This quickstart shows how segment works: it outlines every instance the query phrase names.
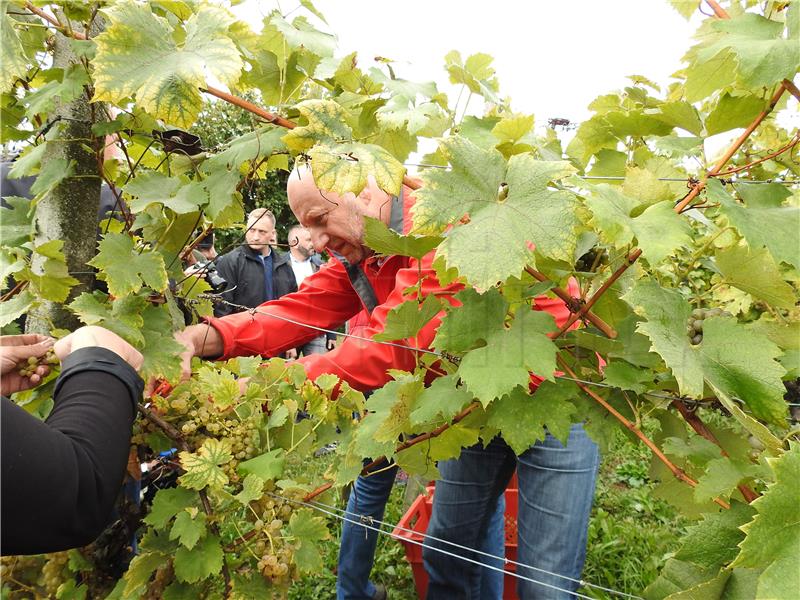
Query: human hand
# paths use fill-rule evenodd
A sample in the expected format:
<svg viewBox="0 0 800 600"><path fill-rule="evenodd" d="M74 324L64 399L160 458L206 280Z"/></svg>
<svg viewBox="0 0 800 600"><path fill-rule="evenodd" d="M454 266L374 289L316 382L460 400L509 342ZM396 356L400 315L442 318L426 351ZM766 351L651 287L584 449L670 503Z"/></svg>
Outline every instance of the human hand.
<svg viewBox="0 0 800 600"><path fill-rule="evenodd" d="M29 389L39 384L49 371L49 366L39 364L29 376L24 376L19 373L19 367L26 363L30 357L37 359L45 355L53 345L55 339L39 334L0 336L0 393L9 394Z"/></svg>
<svg viewBox="0 0 800 600"><path fill-rule="evenodd" d="M285 358L288 360L294 360L298 358L298 353L296 348L288 349L285 353Z"/></svg>
<svg viewBox="0 0 800 600"><path fill-rule="evenodd" d="M90 347L101 347L115 353L138 372L144 362L142 354L118 335L102 327L96 326L84 326L58 341L54 347L55 353L62 362L67 356L78 349Z"/></svg>
<svg viewBox="0 0 800 600"><path fill-rule="evenodd" d="M327 339L326 342L326 350L330 351L335 349L336 347L336 340L335 338L333 339Z"/></svg>

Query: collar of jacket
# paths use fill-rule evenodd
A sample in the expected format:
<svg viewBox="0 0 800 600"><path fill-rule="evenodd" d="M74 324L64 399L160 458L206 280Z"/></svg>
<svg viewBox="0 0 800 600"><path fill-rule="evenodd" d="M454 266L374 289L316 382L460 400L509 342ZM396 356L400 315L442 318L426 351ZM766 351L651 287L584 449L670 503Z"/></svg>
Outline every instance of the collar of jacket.
<svg viewBox="0 0 800 600"><path fill-rule="evenodd" d="M273 258L273 269L285 263L289 263L289 257L288 253L283 253L272 247L271 251ZM244 257L250 260L258 261L259 263L263 264L260 252L255 251L247 245L245 244L239 247L242 248L242 253Z"/></svg>

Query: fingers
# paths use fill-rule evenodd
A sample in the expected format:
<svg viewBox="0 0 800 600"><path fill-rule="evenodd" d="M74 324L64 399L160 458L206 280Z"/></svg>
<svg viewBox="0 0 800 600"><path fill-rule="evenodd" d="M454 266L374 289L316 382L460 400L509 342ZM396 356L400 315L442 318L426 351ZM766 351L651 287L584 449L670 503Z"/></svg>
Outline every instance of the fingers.
<svg viewBox="0 0 800 600"><path fill-rule="evenodd" d="M141 353L118 335L104 328L96 326L87 326L80 328L56 343L55 348L56 355L62 360L72 352L79 349L89 347L101 347L115 353L137 371L141 368L144 359Z"/></svg>
<svg viewBox="0 0 800 600"><path fill-rule="evenodd" d="M39 334L22 334L20 335L14 335L0 336L0 346L31 346L49 342L49 346L52 346L55 340L51 337Z"/></svg>

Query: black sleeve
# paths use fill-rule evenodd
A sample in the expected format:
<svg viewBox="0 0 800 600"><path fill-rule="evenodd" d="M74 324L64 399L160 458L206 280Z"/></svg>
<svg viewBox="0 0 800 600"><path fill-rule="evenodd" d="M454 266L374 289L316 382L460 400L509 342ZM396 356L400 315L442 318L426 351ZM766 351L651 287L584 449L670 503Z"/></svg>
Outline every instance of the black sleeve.
<svg viewBox="0 0 800 600"><path fill-rule="evenodd" d="M120 491L126 467L136 403L141 398L143 382L132 368L113 352L100 348L84 348L74 352L64 361L62 373L57 382L52 413L43 423L6 398L2 399L0 451L2 466L2 528L0 532L0 555L45 553L86 545L95 539L107 524L116 498Z"/></svg>
<svg viewBox="0 0 800 600"><path fill-rule="evenodd" d="M228 253L217 260L216 265L218 273L226 282L226 291L220 295L226 301L235 303L236 297L234 291L229 291L236 287L238 278L236 272L232 253ZM214 303L213 309L215 318L225 316L234 312L233 308L226 304L220 303Z"/></svg>

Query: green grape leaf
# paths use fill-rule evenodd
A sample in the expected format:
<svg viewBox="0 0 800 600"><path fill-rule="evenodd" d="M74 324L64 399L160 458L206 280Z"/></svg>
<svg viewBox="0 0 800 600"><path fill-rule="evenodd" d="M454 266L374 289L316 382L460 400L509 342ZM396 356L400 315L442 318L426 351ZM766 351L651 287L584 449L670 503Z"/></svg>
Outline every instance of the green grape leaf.
<svg viewBox="0 0 800 600"><path fill-rule="evenodd" d="M220 409L224 409L232 405L240 395L238 382L234 375L226 369L222 368L201 367L196 376L198 381L213 400L214 406Z"/></svg>
<svg viewBox="0 0 800 600"><path fill-rule="evenodd" d="M433 342L435 348L452 352L463 352L471 349L482 341L486 341L492 333L502 327L509 307L507 302L499 291L493 288L480 295L474 288L467 288L456 295L456 299L461 302L461 306L454 308L449 308L447 314L443 318Z"/></svg>
<svg viewBox="0 0 800 600"><path fill-rule="evenodd" d="M195 600L197 591L195 587L190 584L176 580L171 583L164 589L162 599L165 600ZM177 5L173 3L167 6L175 7ZM113 599L107 598L104 600L111 600ZM236 597L232 595L231 598L233 599Z"/></svg>
<svg viewBox="0 0 800 600"><path fill-rule="evenodd" d="M392 460L397 464L399 468L409 474L430 479L435 479L440 477L433 455L432 448L429 449L427 442L426 444L418 444L405 449L393 455ZM461 448L460 444L455 448L456 456L460 453ZM454 457L446 451L441 453L448 458ZM430 439L431 446L439 439L437 438Z"/></svg>
<svg viewBox="0 0 800 600"><path fill-rule="evenodd" d="M713 21L709 26L717 34L715 39L698 53L698 60L711 59L720 52L729 51L737 58L737 78L745 87L756 88L772 85L786 78L792 79L800 67L800 51L796 39L782 39L784 24L767 19L759 15L745 12L730 19L721 19Z"/></svg>
<svg viewBox="0 0 800 600"><path fill-rule="evenodd" d="M464 61L458 51L454 50L445 55L445 67L453 84L463 84L473 93L481 95L489 102L497 102L498 82L494 76L495 72L491 65L493 59L490 55L482 53L473 54Z"/></svg>
<svg viewBox="0 0 800 600"><path fill-rule="evenodd" d="M357 195L365 188L369 175L374 176L378 186L389 194L396 195L400 192L405 171L405 167L383 147L373 144L350 143L332 144L321 143L313 147L308 153L315 182L320 189L334 192L340 195L351 192Z"/></svg>
<svg viewBox="0 0 800 600"><path fill-rule="evenodd" d="M284 37L286 41L291 48L305 47L318 56L332 56L336 46L336 37L330 34L318 31L303 17L298 17L291 24L277 13L273 13L270 18L270 22Z"/></svg>
<svg viewBox="0 0 800 600"><path fill-rule="evenodd" d="M285 456L284 449L277 448L246 461L241 462L238 467L238 472L242 475L247 475L252 474L266 481L277 479L282 475L284 470Z"/></svg>
<svg viewBox="0 0 800 600"><path fill-rule="evenodd" d="M791 598L796 595L800 586L800 564L797 554L792 554L778 559L765 569L758 579L755 597L767 599Z"/></svg>
<svg viewBox="0 0 800 600"><path fill-rule="evenodd" d="M18 246L30 240L34 232L33 217L33 212L31 209L31 203L29 199L15 196L4 196L2 200L9 205L0 207L0 240L2 240L2 245L10 247Z"/></svg>
<svg viewBox="0 0 800 600"><path fill-rule="evenodd" d="M242 491L235 495L234 498L243 505L246 506L251 502L259 499L263 495L263 491L265 480L258 476L250 472L245 478L242 485Z"/></svg>
<svg viewBox="0 0 800 600"><path fill-rule="evenodd" d="M459 457L462 449L475 445L479 440L481 430L462 423L459 423L450 427L430 440L429 448L425 448L425 444L418 444L421 456L426 458L425 471L416 474L433 474L432 468L435 469L435 462Z"/></svg>
<svg viewBox="0 0 800 600"><path fill-rule="evenodd" d="M778 208L788 198L792 195L791 191L784 185L778 183L760 184L753 184L741 183L737 185L737 191L747 207L754 208Z"/></svg>
<svg viewBox="0 0 800 600"><path fill-rule="evenodd" d="M449 421L468 404L474 400L473 396L462 387L457 385L458 379L453 374L436 378L431 385L423 390L414 403L410 417L410 425L417 426L436 420Z"/></svg>
<svg viewBox="0 0 800 600"><path fill-rule="evenodd" d="M547 333L555 331L553 316L543 311L531 311L523 310L517 315L509 330L501 329L490 334L486 346L472 350L464 356L459 367L458 373L467 388L485 407L493 400L509 393L517 386L527 387L531 372L552 381L556 366L555 357L557 349L551 340L547 337Z"/></svg>
<svg viewBox="0 0 800 600"><path fill-rule="evenodd" d="M545 438L545 426L550 427L551 421L562 434L565 426L568 435L571 414L576 410L575 406L547 391L540 396L538 391L532 395L524 387L516 387L510 393L495 401L489 407L487 425L499 430L504 440L516 454L520 454L529 448L536 442ZM574 397L574 391L569 389L570 397ZM547 383L555 390L556 385Z"/></svg>
<svg viewBox="0 0 800 600"><path fill-rule="evenodd" d="M127 234L107 233L99 244L99 253L88 263L102 271L105 275L109 290L112 295L119 297L132 293L138 292L144 284L156 291L163 291L167 286L167 277L163 258L160 254L152 252L144 252L140 254L135 251L133 239Z"/></svg>
<svg viewBox="0 0 800 600"><path fill-rule="evenodd" d="M321 555L317 549L320 541L329 539L330 534L323 518L315 515L310 509L301 509L294 512L289 521L289 532L301 543L295 551L292 559L300 572L305 573L318 572L322 567Z"/></svg>
<svg viewBox="0 0 800 600"><path fill-rule="evenodd" d="M197 501L198 497L196 492L179 487L158 490L149 513L144 519L144 522L158 529L163 529L175 515L189 507L194 505Z"/></svg>
<svg viewBox="0 0 800 600"><path fill-rule="evenodd" d="M186 472L179 478L180 484L191 489L199 490L209 487L213 489L219 489L228 482L228 478L219 466L228 463L233 458L228 441L207 438L196 453L183 451L179 454L181 465ZM244 463L239 464L240 469Z"/></svg>
<svg viewBox="0 0 800 600"><path fill-rule="evenodd" d="M797 232L800 228L800 207L781 207L771 208L745 207L733 200L716 179L707 181L709 199L721 204L720 210L747 241L749 246L755 249L765 246L777 261L782 261L800 269L800 246L797 242Z"/></svg>
<svg viewBox="0 0 800 600"><path fill-rule="evenodd" d="M4 327L22 315L29 311L35 299L29 290L25 290L12 298L0 303L0 327Z"/></svg>
<svg viewBox="0 0 800 600"><path fill-rule="evenodd" d="M496 124L492 130L492 134L501 142L507 142L516 143L533 129L534 119L533 115L513 115L502 119Z"/></svg>
<svg viewBox="0 0 800 600"><path fill-rule="evenodd" d="M177 514L175 521L169 535L170 540L178 539L181 545L191 551L197 543L207 532L205 514L201 512L197 509L193 509L194 517L189 511L185 510Z"/></svg>
<svg viewBox="0 0 800 600"><path fill-rule="evenodd" d="M626 362L620 361L613 361L606 365L603 371L604 378L603 382L607 384L623 390L629 390L637 394L641 394L647 390L652 383L653 378L652 374L649 370L638 368Z"/></svg>
<svg viewBox="0 0 800 600"><path fill-rule="evenodd" d="M650 338L653 350L662 357L675 376L681 393L691 397L702 397L704 380L725 395L741 399L750 407L755 416L777 424L782 422L786 408L782 400L783 386L780 380L784 370L776 360L781 350L764 336L740 326L731 318L713 317L705 320L702 344L692 347L684 329L690 313L690 307L679 292L663 288L653 281L640 281L622 297L638 314L648 320L638 324L637 330Z"/></svg>
<svg viewBox="0 0 800 600"><path fill-rule="evenodd" d="M39 197L50 191L65 179L71 177L75 171L75 161L62 158L54 158L43 162L40 172L30 189L30 193L35 197Z"/></svg>
<svg viewBox="0 0 800 600"><path fill-rule="evenodd" d="M736 461L726 457L720 457L709 461L705 467L705 471L698 480L698 484L694 489L694 497L699 502L719 497L728 498L739 482L757 472L757 467L751 463Z"/></svg>
<svg viewBox="0 0 800 600"><path fill-rule="evenodd" d="M411 411L423 389L423 383L415 378L412 374L397 371L392 373L395 378L371 395L366 404L367 409L375 413L368 416L369 420L381 421L371 435L376 442L394 443L403 432L408 430Z"/></svg>
<svg viewBox="0 0 800 600"><path fill-rule="evenodd" d="M651 205L640 215L631 220L630 226L642 251L642 256L652 265L656 265L668 257L674 255L678 248L690 245L691 241L691 228L687 220L683 218L674 211L670 200Z"/></svg>
<svg viewBox="0 0 800 600"><path fill-rule="evenodd" d="M16 276L19 281L26 280L30 282L32 290L38 298L63 303L67 298L72 287L78 284L78 280L70 275L61 249L65 243L61 240L52 240L35 248L35 252L46 257L41 265L42 273L36 273L29 269L24 270Z"/></svg>
<svg viewBox="0 0 800 600"><path fill-rule="evenodd" d="M130 595L135 593L137 589L146 584L155 570L165 564L170 559L166 554L159 552L149 552L145 553L141 553L134 557L124 575L125 585L123 597L130 597Z"/></svg>
<svg viewBox="0 0 800 600"><path fill-rule="evenodd" d="M591 191L584 201L591 211L593 216L591 224L595 231L599 233L600 239L607 243L620 247L628 245L632 242L633 236L630 215L633 210L639 205L638 201L624 194L618 187L605 184L600 184L591 187Z"/></svg>
<svg viewBox="0 0 800 600"><path fill-rule="evenodd" d="M719 568L703 569L690 563L671 558L666 562L657 579L644 590L643 597L647 600L664 600L672 595L688 590L707 582L714 580L719 572ZM698 600L710 596L697 596Z"/></svg>
<svg viewBox="0 0 800 600"><path fill-rule="evenodd" d="M3 51L3 68L0 74L0 92L5 93L9 91L16 80L25 76L28 69L28 63L22 43L14 27L15 21L8 16L4 6L0 20L0 45Z"/></svg>
<svg viewBox="0 0 800 600"><path fill-rule="evenodd" d="M190 127L202 107L202 97L198 88L205 86L208 76L230 85L235 84L243 67L243 63L235 44L228 34L228 28L234 21L232 15L220 7L203 5L185 22L181 43L167 20L155 14L148 5L125 1L105 10L110 20L104 32L96 37L97 53L92 63L94 68L95 101L107 101L118 104L127 98L136 97L138 106L155 117L180 127Z"/></svg>
<svg viewBox="0 0 800 600"><path fill-rule="evenodd" d="M659 108L660 115L654 115L659 119L665 121L671 125L682 129L697 136L701 134L703 130L703 124L701 121L696 108L688 102L684 101L676 101L662 104ZM696 9L695 5L692 10ZM694 0L689 0L690 3Z"/></svg>
<svg viewBox="0 0 800 600"><path fill-rule="evenodd" d="M148 319L148 313L152 313L157 310L168 316L166 309L162 309L152 306L145 310L145 328L142 332L144 339L144 362L141 369L142 375L145 379L152 377L160 377L169 380L175 380L179 378L181 372L180 353L185 351L185 347L174 339L171 327L167 325L164 329L149 329L150 322L154 319ZM160 319L161 321L166 323L166 319Z"/></svg>
<svg viewBox="0 0 800 600"><path fill-rule="evenodd" d="M797 514L800 503L800 488L797 484L800 479L800 444L790 442L789 449L778 458L767 458L776 480L767 486L765 493L750 505L758 512L752 521L741 527L747 536L740 544L741 552L732 565L741 567L764 568L784 558L793 558L796 565L800 552L800 519ZM799 570L793 569L795 577Z"/></svg>
<svg viewBox="0 0 800 600"><path fill-rule="evenodd" d="M345 109L340 105L330 100L306 100L295 107L306 120L308 124L295 127L281 138L289 149L300 152L307 151L319 142L328 142L335 143L352 140L352 130L348 123L349 117Z"/></svg>
<svg viewBox="0 0 800 600"><path fill-rule="evenodd" d="M438 104L431 102L421 102L417 105L414 98L400 93L389 98L388 102L377 110L375 114L379 124L388 129L402 129L413 135L426 135L432 137L437 137L443 133L447 125L447 116Z"/></svg>
<svg viewBox="0 0 800 600"><path fill-rule="evenodd" d="M709 136L740 127L744 127L750 124L757 115L765 108L767 103L764 99L753 95L735 96L726 93L721 96L716 105L707 118L705 123L706 133Z"/></svg>
<svg viewBox="0 0 800 600"><path fill-rule="evenodd" d="M412 338L442 310L443 301L432 295L427 295L421 304L414 300L407 300L394 308L387 313L384 331L372 337L378 341L389 341L404 340Z"/></svg>
<svg viewBox="0 0 800 600"><path fill-rule="evenodd" d="M754 252L748 247L739 245L716 251L715 261L723 275L725 282L767 302L774 307L787 308L792 308L797 300L795 290L783 280L780 272L771 255L767 249L762 247Z"/></svg>
<svg viewBox="0 0 800 600"><path fill-rule="evenodd" d="M409 256L419 260L438 245L443 238L436 236L427 236L405 235L398 234L381 221L370 217L365 217L365 243L377 253L389 256L394 255Z"/></svg>
<svg viewBox="0 0 800 600"><path fill-rule="evenodd" d="M736 501L731 501L731 510L724 510L717 513L706 513L703 518L698 524L691 526L680 550L675 555L676 559L692 563L702 568L710 568L724 566L733 560L739 552L738 544L745 538L744 534L739 527L751 519L755 511L750 505Z"/></svg>
<svg viewBox="0 0 800 600"><path fill-rule="evenodd" d="M168 177L156 171L145 171L134 178L123 188L125 192L137 198L129 203L132 211L137 213L142 211L152 203L160 203L180 215L197 211L199 206L206 203L206 198L202 193L202 186L196 182L183 182L179 179L174 177Z"/></svg>
<svg viewBox="0 0 800 600"><path fill-rule="evenodd" d="M208 535L203 538L191 549L181 546L174 554L174 565L175 575L179 581L187 583L195 583L221 572L224 560L224 554L218 537L214 535Z"/></svg>

